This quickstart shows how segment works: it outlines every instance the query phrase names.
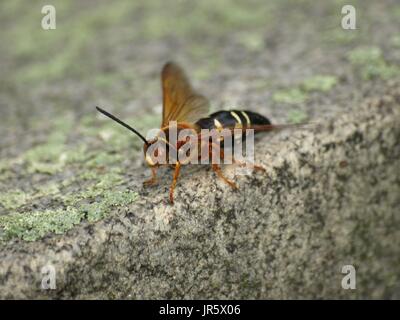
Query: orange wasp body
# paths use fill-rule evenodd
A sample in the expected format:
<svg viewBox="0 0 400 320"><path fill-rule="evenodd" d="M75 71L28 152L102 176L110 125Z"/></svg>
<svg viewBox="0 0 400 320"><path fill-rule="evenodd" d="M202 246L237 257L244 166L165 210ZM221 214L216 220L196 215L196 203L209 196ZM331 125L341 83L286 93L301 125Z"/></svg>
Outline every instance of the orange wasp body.
<svg viewBox="0 0 400 320"><path fill-rule="evenodd" d="M205 97L195 92L182 69L176 64L170 62L164 65L161 76L163 96L163 107L161 128L158 135L153 139L148 141L136 130L101 108L95 107L99 111L138 135L144 142L144 151L145 159L152 171L152 177L143 185L152 185L157 182L156 171L160 165L148 151L155 143L164 142L166 148L156 150L154 155L158 156L164 152L168 157L168 149L174 149L178 154L187 141L170 140L169 133L171 122L176 123L177 133L184 129L188 129L197 137L196 144L197 152L189 155L189 160L195 157L201 158L205 150L208 157L216 155L223 160L225 156L221 146L211 141L209 136L202 136L202 129L216 130L229 129L232 134L234 129L241 129L244 137L245 130L252 129L255 133L287 128L299 125L272 125L268 119L254 112L233 110L227 111L220 111L207 116L209 112L209 102ZM173 179L169 194L170 202L173 203L174 199L173 194L179 176L181 165L190 163L190 161L181 162L178 158L168 162L174 169ZM212 163L211 167L221 179L233 188L237 189L236 184L224 176L218 163ZM245 163L236 161L232 156L231 162L243 166L250 166ZM266 171L261 166L251 165L255 170Z"/></svg>

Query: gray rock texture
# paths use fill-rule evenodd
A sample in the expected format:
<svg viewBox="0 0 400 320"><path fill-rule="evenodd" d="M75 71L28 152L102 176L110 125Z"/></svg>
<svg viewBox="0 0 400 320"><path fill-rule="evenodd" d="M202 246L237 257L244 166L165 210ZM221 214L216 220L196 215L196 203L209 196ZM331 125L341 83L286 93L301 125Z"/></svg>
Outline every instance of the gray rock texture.
<svg viewBox="0 0 400 320"><path fill-rule="evenodd" d="M0 6L0 44L0 82L0 298L123 299L199 298L203 299L372 298L400 299L400 6L397 0L353 0L357 16L357 30L344 30L341 26L342 8L348 1L266 0L136 1L74 1L53 0L57 15L57 29L44 31L41 27L41 7L34 1L1 1ZM96 112L94 106L98 105L119 116L145 134L146 130L159 127L161 115L160 69L167 60L174 60L184 67L195 88L211 100L212 111L236 108L256 111L270 118L273 123L314 123L308 128L260 135L256 143L256 161L266 167L266 172L234 177L240 190L232 191L206 166L183 167L175 194L175 206L168 204L168 191L173 172L160 169L158 186L143 189L142 182L149 177L139 140ZM356 272L356 290L342 289L342 267L353 265ZM43 271L55 270L55 290L42 290ZM227 164L223 172L229 176L235 171Z"/></svg>
<svg viewBox="0 0 400 320"><path fill-rule="evenodd" d="M50 237L38 243L11 243L0 252L1 298L145 298L251 298L399 298L400 262L399 170L400 166L400 91L393 89L379 99L371 99L360 105L356 112L335 119L317 129L298 132L283 140L277 135L264 137L259 143L262 147L258 157L269 173L241 177L238 181L241 190L234 192L211 177L208 170L195 172L181 181L177 192L179 200L174 206L166 205L165 190L130 205L127 213L117 214L95 224L84 224L60 237ZM57 289L53 291L41 290L41 267L51 264L56 269ZM342 290L342 266L351 264L356 268L357 290Z"/></svg>

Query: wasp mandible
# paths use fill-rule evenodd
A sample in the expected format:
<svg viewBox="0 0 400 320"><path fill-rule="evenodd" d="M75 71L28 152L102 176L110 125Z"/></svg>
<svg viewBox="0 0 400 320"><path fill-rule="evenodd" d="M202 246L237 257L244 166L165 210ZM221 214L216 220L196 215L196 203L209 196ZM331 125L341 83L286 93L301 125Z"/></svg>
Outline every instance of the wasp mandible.
<svg viewBox="0 0 400 320"><path fill-rule="evenodd" d="M216 145L209 137L202 138L202 129L215 130L219 131L223 129L227 129L233 132L234 129L241 129L244 138L245 130L249 129L254 130L254 133L282 129L300 125L296 124L272 125L269 119L257 113L251 111L241 110L218 111L209 115L209 103L206 98L195 91L192 87L182 68L172 62L167 62L162 69L161 77L163 100L162 118L161 127L158 135L153 140L148 140L140 133L132 127L108 112L96 106L98 111L105 115L136 134L144 143L144 152L145 160L152 172L152 176L149 180L144 182L144 185L151 185L156 184L157 180L156 172L158 167L164 164L157 163L152 156L147 153L148 149L163 138L166 146L166 150L156 150L158 153L163 152L169 154L167 149L175 149L178 153L186 141L170 141L168 134L171 122L176 123L177 131L187 129L192 130L197 137L199 152L193 155L199 158L204 148L209 151L208 156L217 154L222 161L225 157L224 153L220 145ZM190 163L190 161L184 162L174 159L172 164L168 162L170 166L174 168L173 180L170 187L169 196L170 202L174 203L174 191L179 175L182 164ZM232 188L237 190L237 185L223 174L220 165L212 162L211 167L220 178ZM231 157L232 163L242 166L248 166L249 164L238 161ZM259 171L266 171L263 167L257 165L251 164L252 168Z"/></svg>

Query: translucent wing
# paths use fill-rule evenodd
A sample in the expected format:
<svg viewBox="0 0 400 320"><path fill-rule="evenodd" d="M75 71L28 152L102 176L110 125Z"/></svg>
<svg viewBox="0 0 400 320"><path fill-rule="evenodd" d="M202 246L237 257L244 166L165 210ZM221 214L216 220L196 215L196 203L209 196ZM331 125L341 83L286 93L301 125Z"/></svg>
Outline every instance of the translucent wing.
<svg viewBox="0 0 400 320"><path fill-rule="evenodd" d="M278 131L282 130L293 129L297 129L301 128L306 129L310 129L314 128L319 125L318 124L312 123L300 123L296 124L279 124L273 125L275 124L265 125L252 125L248 126L236 127L225 126L222 128L232 130L239 130L237 129L244 131L248 129L252 129L256 132Z"/></svg>
<svg viewBox="0 0 400 320"><path fill-rule="evenodd" d="M208 115L209 109L209 102L205 97L195 92L191 86L183 70L177 65L175 63L169 62L163 68L161 77L162 82L163 102L162 127L168 126L169 121L193 123L199 119Z"/></svg>
<svg viewBox="0 0 400 320"><path fill-rule="evenodd" d="M230 134L232 134L237 130L241 130L243 135L247 131L245 130L250 129L254 130L254 133L260 132L279 131L283 130L304 129L310 129L314 128L319 127L319 124L313 123L302 123L298 124L293 124L261 125L254 125L238 127L230 126L225 126L221 129L230 131ZM201 137L209 140L209 136L205 135L207 136ZM216 134L213 130L212 133Z"/></svg>

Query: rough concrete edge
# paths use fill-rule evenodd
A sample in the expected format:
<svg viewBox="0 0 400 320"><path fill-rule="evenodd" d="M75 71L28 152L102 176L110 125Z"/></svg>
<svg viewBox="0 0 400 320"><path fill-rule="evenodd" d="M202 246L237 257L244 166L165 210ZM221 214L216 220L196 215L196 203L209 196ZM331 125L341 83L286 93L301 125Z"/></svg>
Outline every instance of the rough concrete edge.
<svg viewBox="0 0 400 320"><path fill-rule="evenodd" d="M140 244L141 231L148 230L143 226L149 223L155 234L153 240L162 237L163 228L168 229L168 225L176 212L183 210L186 216L205 209L196 207L194 213L190 212L191 201L182 204L178 203L175 208L166 207L160 202L160 198L154 199L150 196L131 206L129 212L134 212L136 216L133 220L128 218L126 213L116 215L94 224L83 224L62 236L50 236L34 243L28 243L21 241L14 241L6 245L0 253L0 298L35 298L58 297L99 297L87 290L87 293L77 292L75 287L69 287L70 276L76 277L76 273L70 271L76 268L75 262L78 257L83 260L84 267L80 266L80 272L101 271L106 269L99 262L102 256L112 253L116 248L109 245L111 237L117 237L120 244L134 236ZM315 138L323 139L327 145L330 136L334 137L333 131L340 136L340 129L344 122L349 127L362 127L364 122L375 120L377 128L385 128L386 124L383 120L395 121L399 114L400 90L396 89L390 89L388 94L380 97L368 100L349 114L332 119L319 129L295 134L284 141L275 141L271 152L282 150L294 157L298 151L297 146L307 140L307 146L312 146ZM50 264L57 269L58 288L53 292L45 292L40 289L42 274L42 267ZM208 203L215 194L206 194L202 191L199 203ZM255 181L251 178L245 178L240 188L252 188ZM114 226L122 223L129 233L114 231ZM231 200L232 195L226 191L221 197ZM194 196L181 188L182 196ZM272 164L277 167L285 165L281 160ZM200 184L207 184L208 180L201 178ZM343 140L349 132L342 132ZM317 152L323 146L318 146L313 152ZM115 260L116 266L121 262ZM293 158L289 161L299 161ZM147 245L144 240L143 246Z"/></svg>

